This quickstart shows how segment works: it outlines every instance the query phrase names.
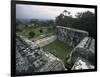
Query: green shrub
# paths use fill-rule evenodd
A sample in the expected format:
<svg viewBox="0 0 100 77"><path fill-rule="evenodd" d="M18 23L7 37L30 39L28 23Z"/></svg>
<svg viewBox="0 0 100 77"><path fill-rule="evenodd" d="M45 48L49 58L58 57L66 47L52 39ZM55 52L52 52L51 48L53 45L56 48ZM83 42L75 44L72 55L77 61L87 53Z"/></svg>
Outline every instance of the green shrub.
<svg viewBox="0 0 100 77"><path fill-rule="evenodd" d="M35 36L35 32L34 31L30 31L29 34L29 38L33 38Z"/></svg>
<svg viewBox="0 0 100 77"><path fill-rule="evenodd" d="M39 33L43 33L43 30L42 29L38 30L41 32Z"/></svg>

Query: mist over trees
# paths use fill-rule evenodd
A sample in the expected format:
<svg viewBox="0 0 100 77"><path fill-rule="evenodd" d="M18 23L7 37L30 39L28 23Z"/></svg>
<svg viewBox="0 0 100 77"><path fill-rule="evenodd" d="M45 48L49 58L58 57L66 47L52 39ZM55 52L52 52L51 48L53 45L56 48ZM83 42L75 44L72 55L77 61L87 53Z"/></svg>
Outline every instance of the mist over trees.
<svg viewBox="0 0 100 77"><path fill-rule="evenodd" d="M55 26L60 25L58 26L63 26L67 27L74 28L87 31L88 33L89 31L90 36L96 38L96 19L95 14L89 11L83 12L78 12L75 16L74 18L71 14L72 13L67 10L63 10L65 11L62 11L62 13L59 13L59 15L55 17L55 20L46 20L32 19L28 20L24 19L25 20L20 20L16 19L16 30L18 31L22 31L23 28L27 28L31 26L34 28L43 26L44 27L48 27L48 31L51 31L49 30L53 31L51 29L55 29ZM23 26L20 26L21 25Z"/></svg>
<svg viewBox="0 0 100 77"><path fill-rule="evenodd" d="M56 25L58 25L68 27L79 29L84 30L88 32L89 32L90 36L96 38L96 19L95 14L89 11L84 12L80 12L75 15L75 17L74 19L71 15L71 12L70 12L66 10L64 10L58 17L57 15L55 22L56 20Z"/></svg>

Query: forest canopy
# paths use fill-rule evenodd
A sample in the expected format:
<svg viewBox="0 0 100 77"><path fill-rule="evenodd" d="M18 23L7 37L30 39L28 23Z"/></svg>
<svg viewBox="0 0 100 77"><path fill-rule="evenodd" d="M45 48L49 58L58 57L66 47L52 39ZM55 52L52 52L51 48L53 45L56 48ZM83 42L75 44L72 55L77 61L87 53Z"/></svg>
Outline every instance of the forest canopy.
<svg viewBox="0 0 100 77"><path fill-rule="evenodd" d="M70 12L66 10L64 10L58 17L57 15L55 22L56 20L56 25L58 25L68 27L79 29L84 30L88 32L89 32L90 36L95 38L96 36L96 19L95 14L89 11L84 12L80 12L76 14L74 18L72 17L71 12Z"/></svg>

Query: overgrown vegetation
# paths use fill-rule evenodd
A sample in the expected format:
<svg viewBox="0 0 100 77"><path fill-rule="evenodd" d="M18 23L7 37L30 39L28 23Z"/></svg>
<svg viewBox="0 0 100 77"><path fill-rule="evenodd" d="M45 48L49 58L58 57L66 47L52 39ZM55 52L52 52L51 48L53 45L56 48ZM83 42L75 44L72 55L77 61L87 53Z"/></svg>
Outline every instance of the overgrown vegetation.
<svg viewBox="0 0 100 77"><path fill-rule="evenodd" d="M36 19L32 20L34 19L31 20L26 23L26 22L23 21L25 20L21 21L17 20L16 23L16 33L19 35L23 36L27 38L36 38L34 39L41 37L41 35L45 36L50 34L51 33L55 32L54 31L54 22L52 20L44 21L34 20Z"/></svg>
<svg viewBox="0 0 100 77"><path fill-rule="evenodd" d="M70 12L66 10L64 10L63 13L61 13L58 17L57 15L55 22L56 20L56 25L58 25L68 27L79 29L84 30L88 32L89 32L90 36L96 38L96 19L95 14L89 11L84 12L80 12L76 14L74 18L71 16L71 12Z"/></svg>
<svg viewBox="0 0 100 77"><path fill-rule="evenodd" d="M29 34L29 38L31 38L35 36L35 35L34 31L30 31Z"/></svg>
<svg viewBox="0 0 100 77"><path fill-rule="evenodd" d="M64 63L66 66L67 61L69 58L69 56L71 52L72 48L65 44L65 43L58 40L55 40L55 41L43 47L44 51L52 53L52 54L61 59Z"/></svg>

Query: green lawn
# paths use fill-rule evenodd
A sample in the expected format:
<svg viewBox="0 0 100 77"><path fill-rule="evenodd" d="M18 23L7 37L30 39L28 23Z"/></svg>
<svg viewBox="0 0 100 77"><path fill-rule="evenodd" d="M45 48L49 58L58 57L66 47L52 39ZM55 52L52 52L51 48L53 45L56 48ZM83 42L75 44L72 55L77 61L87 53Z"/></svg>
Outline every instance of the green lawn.
<svg viewBox="0 0 100 77"><path fill-rule="evenodd" d="M44 51L52 53L52 54L61 59L64 63L65 65L67 61L67 59L68 57L72 49L72 48L68 46L64 43L58 40L53 41L55 42L50 43L50 44L43 47Z"/></svg>

